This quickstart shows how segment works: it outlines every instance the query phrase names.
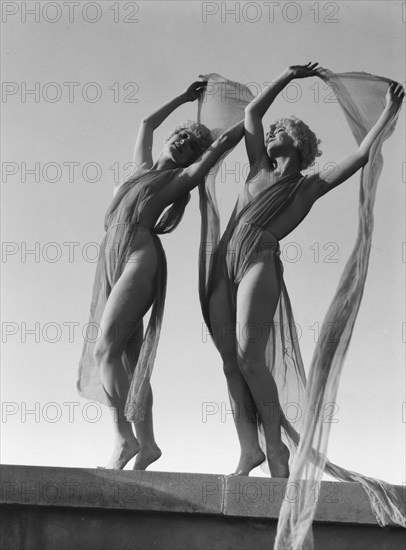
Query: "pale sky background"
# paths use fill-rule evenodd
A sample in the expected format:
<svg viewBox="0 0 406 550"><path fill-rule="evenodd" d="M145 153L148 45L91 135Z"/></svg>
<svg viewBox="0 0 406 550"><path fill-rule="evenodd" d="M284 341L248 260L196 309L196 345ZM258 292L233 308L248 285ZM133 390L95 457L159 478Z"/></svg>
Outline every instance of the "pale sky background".
<svg viewBox="0 0 406 550"><path fill-rule="evenodd" d="M104 466L111 452L111 423L108 409L88 404L76 394L77 368L82 346L81 331L87 322L95 267L95 244L102 240L104 215L112 196L115 166L120 166L120 179L126 175L124 164L130 161L139 120L182 91L201 73L216 72L252 86L254 93L289 65L315 61L336 72L365 71L404 82L404 21L401 2L277 2L271 7L259 2L228 2L226 6L238 11L226 13L215 2L84 2L70 15L67 3L39 2L38 22L17 2L3 2L2 49L3 80L2 127L2 205L3 275L2 314L2 463L81 467ZM378 189L372 252L365 292L340 384L328 451L329 459L352 470L400 484L405 480L404 431L402 404L405 400L403 324L404 320L404 264L401 257L404 238L404 109L395 133L384 146L385 165ZM200 221L196 190L182 222L174 233L161 238L167 254L169 276L164 323L153 376L155 432L164 456L149 469L227 474L234 470L239 453L220 357L204 331L197 292L197 261ZM320 201L299 228L281 243L287 284L296 319L301 328L301 346L307 370L312 357L316 326L321 324L354 241L357 227L358 175ZM300 80L276 100L264 122L292 113L304 119L322 140L320 168L354 150L355 143L337 104L327 102L329 93L319 79ZM246 172L246 154L241 144L227 160L228 175L218 184L221 213L226 221ZM177 122L196 116L196 104L189 103L173 113L156 133L154 150L157 154L166 135ZM219 413L203 418L204 403L215 403ZM38 162L41 175L23 174L24 167L31 168ZM24 94L25 88L39 90L39 98ZM67 163L79 163L71 179ZM23 333L37 324L40 334ZM24 256L24 250L36 248L38 253ZM101 98L92 102L98 89Z"/></svg>

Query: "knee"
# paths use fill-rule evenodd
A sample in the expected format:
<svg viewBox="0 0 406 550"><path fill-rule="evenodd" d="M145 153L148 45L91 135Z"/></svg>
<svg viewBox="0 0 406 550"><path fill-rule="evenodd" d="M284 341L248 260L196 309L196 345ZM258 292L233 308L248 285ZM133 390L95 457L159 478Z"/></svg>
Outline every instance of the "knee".
<svg viewBox="0 0 406 550"><path fill-rule="evenodd" d="M98 365L101 365L113 361L118 358L121 358L123 351L122 346L116 345L118 343L110 342L102 337L94 346L93 356Z"/></svg>
<svg viewBox="0 0 406 550"><path fill-rule="evenodd" d="M261 360L256 355L246 352L240 352L238 355L238 363L239 369L244 378L252 378L258 375L259 371L263 365Z"/></svg>
<svg viewBox="0 0 406 550"><path fill-rule="evenodd" d="M238 362L236 357L233 358L228 360L224 360L223 363L223 371L226 377L228 378L234 375L239 372Z"/></svg>
<svg viewBox="0 0 406 550"><path fill-rule="evenodd" d="M222 352L221 354L223 361L223 372L227 378L240 371L239 370L237 357L235 352L230 350L231 351Z"/></svg>

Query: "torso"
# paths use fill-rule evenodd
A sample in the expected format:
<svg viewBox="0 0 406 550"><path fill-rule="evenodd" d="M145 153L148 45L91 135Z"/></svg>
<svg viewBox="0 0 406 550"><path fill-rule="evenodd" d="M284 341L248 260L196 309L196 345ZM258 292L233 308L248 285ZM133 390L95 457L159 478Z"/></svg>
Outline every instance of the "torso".
<svg viewBox="0 0 406 550"><path fill-rule="evenodd" d="M173 170L157 171L159 170L142 170L140 169L134 177L121 185L116 193L119 204L112 216L112 223L119 221L127 221L130 217L132 222L135 222L147 228L152 229L165 209L169 205L167 195L164 191L165 179L173 177ZM120 197L123 191L122 187L128 185L123 195Z"/></svg>
<svg viewBox="0 0 406 550"><path fill-rule="evenodd" d="M155 258L156 254L155 235L152 230L168 204L162 191L165 179L173 176L172 171L163 171L141 170L132 179L125 182L119 187L108 210L106 218L106 225L108 229L108 239L113 242L120 240L120 226L127 226L132 234L127 252L133 256L147 253Z"/></svg>
<svg viewBox="0 0 406 550"><path fill-rule="evenodd" d="M299 188L293 201L281 214L268 225L264 229L276 237L278 241L284 238L296 228L309 212L313 204L309 199L306 189L303 185L307 181L303 181ZM237 203L237 213L267 188L271 185L277 183L278 179L272 172L265 168L256 173L254 177L248 177L244 190L240 193ZM302 179L306 176L298 176Z"/></svg>
<svg viewBox="0 0 406 550"><path fill-rule="evenodd" d="M165 179L164 171L145 170L137 176L141 179L148 174L163 174L158 180L154 179L145 183L141 181L134 185L144 185L145 201L138 215L138 222L142 225L149 228L153 228L163 212L168 205L167 198L162 194L164 184L161 178ZM166 170L166 177L171 177L173 170Z"/></svg>

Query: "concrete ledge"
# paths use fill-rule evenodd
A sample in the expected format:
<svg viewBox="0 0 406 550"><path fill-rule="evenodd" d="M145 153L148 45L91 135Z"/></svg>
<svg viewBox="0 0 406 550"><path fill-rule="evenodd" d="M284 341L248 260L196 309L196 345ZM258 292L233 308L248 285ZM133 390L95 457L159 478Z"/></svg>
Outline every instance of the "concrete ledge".
<svg viewBox="0 0 406 550"><path fill-rule="evenodd" d="M25 550L113 550L117 548L172 550L259 550L272 548L279 511L283 498L292 499L300 497L300 487L281 479L227 476L204 474L120 471L114 470L4 465L0 467L1 481L0 507L3 518L0 525L0 546L2 550L14 549ZM360 485L353 483L322 482L314 495L318 503L314 526L315 548L322 550L405 550L405 530L395 526L383 528L378 526L370 508L369 501ZM402 487L396 488L402 497Z"/></svg>
<svg viewBox="0 0 406 550"><path fill-rule="evenodd" d="M225 480L224 495L224 514L232 516L241 516L278 518L281 505L284 499L293 502L301 497L302 489L299 483L292 482L282 479L268 479L264 478L227 476ZM310 497L317 502L317 506L314 521L352 524L377 525L376 519L373 513L367 496L360 484L347 482L323 482L310 486ZM403 488L397 485L396 489L401 502Z"/></svg>
<svg viewBox="0 0 406 550"><path fill-rule="evenodd" d="M222 476L199 474L119 470L4 465L0 467L1 483L0 503L29 505L120 509L134 510L216 514L221 513L222 505Z"/></svg>
<svg viewBox="0 0 406 550"><path fill-rule="evenodd" d="M1 485L0 503L28 505L121 509L147 511L216 514L238 517L242 516L277 519L283 498L291 500L300 498L300 486L283 479L273 479L258 477L242 477L205 474L94 469L9 465L1 465L0 469ZM365 492L358 483L321 482L312 493L318 504L314 521L370 525L377 525ZM396 486L401 502L403 487Z"/></svg>

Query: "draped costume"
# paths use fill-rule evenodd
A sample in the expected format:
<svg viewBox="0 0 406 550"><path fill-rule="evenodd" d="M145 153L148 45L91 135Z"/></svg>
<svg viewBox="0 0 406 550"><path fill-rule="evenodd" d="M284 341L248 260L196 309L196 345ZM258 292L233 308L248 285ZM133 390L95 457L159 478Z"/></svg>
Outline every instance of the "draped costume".
<svg viewBox="0 0 406 550"><path fill-rule="evenodd" d="M136 366L129 348L124 351L122 358L130 383L130 388L125 408L126 419L135 423L143 421L149 389L149 385L160 335L165 299L167 275L166 259L158 234L170 232L177 226L181 219L186 205L190 198L189 192L172 204L152 227L147 227L142 224L143 208L154 198L161 188L177 175L179 169L165 171L149 170L126 181L119 189L105 215L105 227L106 233L101 244L93 288L89 322L79 367L78 391L81 396L109 406L111 401L103 386L98 365L93 355L94 347L101 336L100 323L106 303L113 287L121 275L132 254L137 251L137 235L146 231L151 237L156 251L158 262L156 280L156 292L149 320Z"/></svg>
<svg viewBox="0 0 406 550"><path fill-rule="evenodd" d="M279 302L274 318L266 350L266 363L276 382L281 406L294 402L304 414L299 433L282 412L282 437L291 450L290 481L300 484L300 498L289 501L285 499L282 505L275 542L275 549L313 549L311 526L316 506L313 492L324 471L339 480L360 482L366 491L378 522L382 525L392 522L406 527L405 505L394 486L347 470L329 462L325 456L331 424L323 422L323 408L326 403L335 403L339 378L361 300L367 272L373 225L373 207L376 188L383 162L380 151L383 141L393 132L397 117L393 117L373 146L367 164L361 172L359 218L359 229L355 245L323 323L323 327L335 326L334 338L321 338L316 346L307 384L296 333L293 315L283 277L283 268L278 255L277 242L270 241L269 252L275 254L278 273L282 283ZM199 188L202 220L199 266L199 291L203 316L213 336L209 315L209 302L218 271L222 268L227 280L235 318L236 308L235 299L237 287L258 251L258 245L266 226L289 205L303 179L283 178L258 195L239 212L235 209L224 234L220 240L220 223L214 188L216 169ZM390 80L363 73L335 74L325 69L321 77L332 87L358 145L378 119L385 105L384 99ZM198 120L218 134L221 130L242 119L244 108L253 98L249 90L241 84L226 79L214 73L205 77L208 81L206 96L200 100ZM259 434L263 443L262 426L258 424Z"/></svg>

